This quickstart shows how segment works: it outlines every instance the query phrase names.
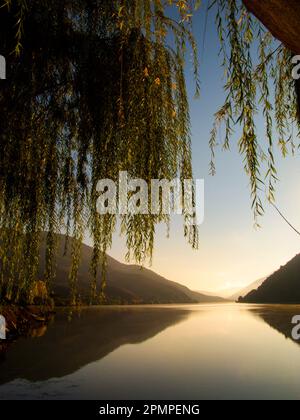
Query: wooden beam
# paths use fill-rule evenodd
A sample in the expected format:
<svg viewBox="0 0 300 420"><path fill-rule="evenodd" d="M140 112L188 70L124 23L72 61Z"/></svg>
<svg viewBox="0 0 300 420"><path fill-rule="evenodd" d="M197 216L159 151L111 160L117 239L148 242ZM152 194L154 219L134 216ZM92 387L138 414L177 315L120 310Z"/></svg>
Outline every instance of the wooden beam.
<svg viewBox="0 0 300 420"><path fill-rule="evenodd" d="M243 0L244 3L248 10L256 16L267 28L273 35L295 54L300 54L300 0Z"/></svg>

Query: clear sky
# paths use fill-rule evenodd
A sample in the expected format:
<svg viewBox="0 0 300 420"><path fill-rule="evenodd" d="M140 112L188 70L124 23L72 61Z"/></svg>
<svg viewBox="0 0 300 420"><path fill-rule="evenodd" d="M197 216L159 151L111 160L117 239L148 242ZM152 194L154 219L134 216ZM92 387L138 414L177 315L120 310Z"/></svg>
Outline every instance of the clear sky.
<svg viewBox="0 0 300 420"><path fill-rule="evenodd" d="M195 34L198 41L200 58L202 58L200 72L202 91L200 100L193 100L194 87L191 68L187 67L187 81L190 100L192 132L192 144L194 171L195 178L205 178L205 222L200 228L200 249L196 251L192 250L183 237L182 220L176 217L172 224L170 237L166 239L166 228L162 226L158 228L153 263L151 269L171 280L177 281L196 290L216 291L227 288L241 287L270 274L300 252L300 238L280 217L271 206L266 205L266 214L260 221L262 227L258 230L254 230L248 179L244 173L242 159L237 152L236 146L238 135L233 135L231 152L217 151L217 174L214 178L209 175L210 152L208 147L209 135L213 122L214 113L223 103L224 97L222 76L223 72L218 55L218 43L213 14L209 15L207 27L204 55L202 51L203 40L204 14L202 9L202 16L195 20ZM278 155L277 163L280 181L277 187L277 204L293 224L300 229L300 200L298 185L300 176L299 153L296 157L282 158ZM124 240L116 235L110 255L124 262L125 249ZM259 118L257 124L259 138L262 145L266 143L263 123Z"/></svg>

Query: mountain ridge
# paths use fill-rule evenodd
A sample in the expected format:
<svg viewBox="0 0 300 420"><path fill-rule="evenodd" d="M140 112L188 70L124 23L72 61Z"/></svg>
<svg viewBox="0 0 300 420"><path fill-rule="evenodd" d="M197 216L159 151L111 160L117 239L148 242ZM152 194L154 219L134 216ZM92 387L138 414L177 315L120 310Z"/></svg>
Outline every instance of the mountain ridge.
<svg viewBox="0 0 300 420"><path fill-rule="evenodd" d="M257 290L268 277L263 277L251 283L229 297L230 300L235 301L239 299L240 297L244 297L253 290Z"/></svg>
<svg viewBox="0 0 300 420"><path fill-rule="evenodd" d="M259 288L248 293L245 297L241 297L239 300L240 303L249 303L292 304L296 304L300 303L300 254L298 254L286 264L282 266L275 272L265 280Z"/></svg>
<svg viewBox="0 0 300 420"><path fill-rule="evenodd" d="M203 303L224 302L224 299L216 296L209 296L190 290L189 288L178 283L167 279L151 270L135 265L123 264L107 254L107 284L105 289L106 303L113 304L161 304L184 303ZM71 262L71 256L70 249L72 248L71 239L66 253L64 252L65 238L63 235L57 235L58 241L56 260L56 272L54 281L52 287L53 296L56 303L63 305L67 304L69 296L69 291L68 274ZM85 244L82 244L81 253L81 260L78 272L78 291L81 302L86 303L89 301L90 291L90 283L92 279L90 271L90 264L92 253L92 248ZM45 238L43 238L40 255L40 260L38 278L43 279L45 268ZM98 277L98 285L101 281L100 274Z"/></svg>

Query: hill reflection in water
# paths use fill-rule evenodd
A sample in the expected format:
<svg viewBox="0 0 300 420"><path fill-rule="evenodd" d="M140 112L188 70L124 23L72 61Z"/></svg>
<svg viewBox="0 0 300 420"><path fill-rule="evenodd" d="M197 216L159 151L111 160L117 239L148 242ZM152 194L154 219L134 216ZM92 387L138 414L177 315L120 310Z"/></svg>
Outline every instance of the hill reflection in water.
<svg viewBox="0 0 300 420"><path fill-rule="evenodd" d="M292 335L292 330L294 326L292 323L292 320L295 315L300 315L300 305L256 305L258 306L253 306L250 310L252 314L257 316L258 318L262 320L272 328L282 334L288 339L299 345L300 345L300 341L293 340Z"/></svg>
<svg viewBox="0 0 300 420"><path fill-rule="evenodd" d="M75 312L70 318L70 313L66 311L59 312L53 321L42 334L38 333L35 338L21 339L11 346L0 365L0 385L18 378L34 381L42 381L52 378L59 378L71 374L86 365L103 358L124 344L135 344L143 342L169 327L182 321L188 316L189 312L183 309L172 309L168 310L158 308L150 309L134 307L105 308L86 308L80 312Z"/></svg>

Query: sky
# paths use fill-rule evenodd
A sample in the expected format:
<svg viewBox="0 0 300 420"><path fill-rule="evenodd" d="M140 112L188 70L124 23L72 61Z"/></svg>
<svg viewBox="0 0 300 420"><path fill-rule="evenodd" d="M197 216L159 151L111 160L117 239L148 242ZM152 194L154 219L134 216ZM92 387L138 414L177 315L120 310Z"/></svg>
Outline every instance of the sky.
<svg viewBox="0 0 300 420"><path fill-rule="evenodd" d="M215 292L220 290L243 287L254 281L272 273L300 252L300 238L283 220L273 208L267 204L265 215L260 219L261 228L255 230L249 188L249 181L244 172L242 158L235 149L239 134L233 135L231 151L225 152L218 150L216 159L217 173L214 177L209 175L210 153L208 143L215 113L224 102L223 73L218 55L219 45L215 28L213 15L209 14L203 52L204 11L196 20L194 30L198 42L200 59L201 98L195 101L192 69L191 62L187 67L187 84L190 103L194 176L205 180L205 221L200 227L200 250L192 250L184 238L181 218L177 215L172 221L170 237L166 237L166 226L160 226L157 231L153 262L150 268L164 277L185 285L195 290ZM294 225L300 229L300 200L298 185L300 177L299 152L298 155L284 159L278 154L277 159L278 174L280 181L277 186L276 204ZM125 240L116 234L110 255L124 263L125 249ZM257 132L262 144L266 141L263 121L259 118L257 124Z"/></svg>

